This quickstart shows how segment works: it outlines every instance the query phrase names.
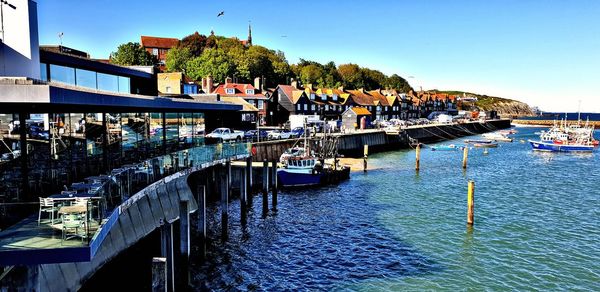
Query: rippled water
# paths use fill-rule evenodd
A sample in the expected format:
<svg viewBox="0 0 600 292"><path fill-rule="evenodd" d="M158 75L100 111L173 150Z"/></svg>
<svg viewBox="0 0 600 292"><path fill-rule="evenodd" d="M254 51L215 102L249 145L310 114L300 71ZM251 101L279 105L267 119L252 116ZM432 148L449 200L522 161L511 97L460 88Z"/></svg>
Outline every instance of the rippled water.
<svg viewBox="0 0 600 292"><path fill-rule="evenodd" d="M490 290L600 290L600 227L599 152L586 155L533 153L528 145L517 141L533 137L534 129L521 128L515 143L505 143L485 156L479 148L469 152L469 166L465 173L461 168L462 152L431 151L427 148L422 149L421 170L417 175L414 170L414 151L399 151L370 156L369 163L378 168L366 174L353 172L351 180L337 186L313 190L280 192L278 210L261 219L261 199L257 196L246 228L240 227L238 201L231 204L230 237L226 244L215 240L209 245L209 262L194 264L194 284L197 288L241 290L395 290L455 290L459 289ZM466 225L466 193L468 179L475 180L475 226L469 230ZM210 237L219 237L216 229ZM212 224L219 223L215 214Z"/></svg>

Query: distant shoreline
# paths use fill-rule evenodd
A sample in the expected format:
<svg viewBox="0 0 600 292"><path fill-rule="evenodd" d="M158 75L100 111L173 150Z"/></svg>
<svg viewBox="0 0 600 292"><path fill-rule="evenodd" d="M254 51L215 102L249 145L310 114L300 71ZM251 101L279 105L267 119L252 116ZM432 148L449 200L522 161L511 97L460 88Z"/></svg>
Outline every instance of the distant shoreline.
<svg viewBox="0 0 600 292"><path fill-rule="evenodd" d="M551 126L560 122L560 120L547 120L527 119L512 119L512 124L520 125L539 126ZM589 125L593 125L596 127L600 127L600 121L589 121ZM575 120L567 120L568 123L575 123L577 122L576 118ZM582 119L582 123L586 123L586 121Z"/></svg>

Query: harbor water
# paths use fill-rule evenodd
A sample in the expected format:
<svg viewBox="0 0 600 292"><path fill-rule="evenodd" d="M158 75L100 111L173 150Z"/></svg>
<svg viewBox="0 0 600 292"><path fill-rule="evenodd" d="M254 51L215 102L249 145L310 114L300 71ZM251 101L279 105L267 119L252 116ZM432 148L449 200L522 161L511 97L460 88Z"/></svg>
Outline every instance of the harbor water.
<svg viewBox="0 0 600 292"><path fill-rule="evenodd" d="M486 154L480 149L470 149L467 171L462 170L462 151L434 151L422 148L420 173L414 171L415 152L410 150L383 153L369 156L369 164L377 168L365 174L361 172L353 173L350 180L336 186L308 190L280 191L278 210L262 218L260 197L256 197L246 228L240 225L238 200L230 206L230 238L224 243L216 239L209 244L207 261L193 263L193 284L196 289L227 290L348 290L369 291L382 290L407 291L472 289L477 290L600 290L600 192L598 188L600 153L587 154L535 153L528 144L519 141L535 137L533 128L518 128L514 143L505 143ZM471 230L466 224L467 202L467 182L475 180L475 224ZM218 225L218 212L213 208L212 227ZM217 226L211 229L211 237L217 238L219 233ZM462 138L440 144L460 144Z"/></svg>

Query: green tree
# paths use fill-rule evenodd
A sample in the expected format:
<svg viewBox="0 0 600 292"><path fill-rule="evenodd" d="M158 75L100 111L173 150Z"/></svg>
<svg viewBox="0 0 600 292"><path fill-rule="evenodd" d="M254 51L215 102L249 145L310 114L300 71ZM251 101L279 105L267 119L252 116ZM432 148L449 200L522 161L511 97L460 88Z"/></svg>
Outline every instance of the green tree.
<svg viewBox="0 0 600 292"><path fill-rule="evenodd" d="M192 80L199 80L209 75L213 77L215 81L223 82L227 76L232 76L235 72L235 64L226 53L218 49L205 49L201 55L190 60L186 64L187 69L186 73Z"/></svg>
<svg viewBox="0 0 600 292"><path fill-rule="evenodd" d="M192 54L187 47L175 47L170 49L167 54L165 63L167 72L186 72L186 63L193 58Z"/></svg>
<svg viewBox="0 0 600 292"><path fill-rule="evenodd" d="M182 48L187 48L191 54L195 57L200 56L204 50L207 46L207 37L196 32L183 38L180 42L178 46Z"/></svg>
<svg viewBox="0 0 600 292"><path fill-rule="evenodd" d="M314 64L309 64L311 65L303 66L300 72L300 80L301 80L303 84L307 85L308 84L314 84L321 83L323 79L324 74L324 70L319 66Z"/></svg>
<svg viewBox="0 0 600 292"><path fill-rule="evenodd" d="M140 65L147 66L153 65L158 62L155 57L146 51L144 47L140 46L140 44L136 42L131 42L119 45L116 52L111 53L111 63L119 65L126 66Z"/></svg>
<svg viewBox="0 0 600 292"><path fill-rule="evenodd" d="M385 83L387 79L387 76L381 72L377 70L373 70L368 68L361 68L360 70L364 84L364 88L367 90L371 90L383 88Z"/></svg>
<svg viewBox="0 0 600 292"><path fill-rule="evenodd" d="M397 91L407 93L412 90L412 88L406 80L400 76L396 74L394 74L387 78L386 83L385 83L387 88L392 89L396 89Z"/></svg>
<svg viewBox="0 0 600 292"><path fill-rule="evenodd" d="M365 86L363 78L362 73L359 66L355 64L342 64L338 66L338 72L342 79L342 83L344 87L351 88L364 88Z"/></svg>

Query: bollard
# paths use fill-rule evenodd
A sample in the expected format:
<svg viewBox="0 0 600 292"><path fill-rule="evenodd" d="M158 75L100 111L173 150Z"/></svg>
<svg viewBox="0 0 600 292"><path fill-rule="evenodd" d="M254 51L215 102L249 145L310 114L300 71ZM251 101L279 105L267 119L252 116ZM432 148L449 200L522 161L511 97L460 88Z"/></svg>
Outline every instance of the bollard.
<svg viewBox="0 0 600 292"><path fill-rule="evenodd" d="M161 222L161 256L166 258L166 267L167 275L166 279L167 287L167 291L174 291L174 271L173 248L173 227L171 223L165 222Z"/></svg>
<svg viewBox="0 0 600 292"><path fill-rule="evenodd" d="M272 163L272 203L273 209L276 209L277 203L277 162L275 159Z"/></svg>
<svg viewBox="0 0 600 292"><path fill-rule="evenodd" d="M185 289L186 291L189 286L190 274L189 264L190 252L190 240L189 201L180 201L179 207L180 213L180 246L180 257L181 261L178 265L182 270L178 272L179 278L179 286Z"/></svg>
<svg viewBox="0 0 600 292"><path fill-rule="evenodd" d="M268 164L267 160L263 160L263 181L262 185L263 193L262 207L263 215L265 217L268 212L268 187L269 177L268 168Z"/></svg>
<svg viewBox="0 0 600 292"><path fill-rule="evenodd" d="M248 157L246 163L246 193L247 205L251 207L253 204L253 197L251 192L252 190L252 157Z"/></svg>
<svg viewBox="0 0 600 292"><path fill-rule="evenodd" d="M463 157L462 168L465 169L467 168L468 150L468 147L466 146L465 145L463 152Z"/></svg>
<svg viewBox="0 0 600 292"><path fill-rule="evenodd" d="M474 181L470 180L468 183L468 208L467 221L468 225L473 225L474 221L474 185L475 185Z"/></svg>
<svg viewBox="0 0 600 292"><path fill-rule="evenodd" d="M152 264L152 292L166 292L167 290L166 280L167 276L167 271L166 258L162 257L153 257Z"/></svg>
<svg viewBox="0 0 600 292"><path fill-rule="evenodd" d="M418 171L419 171L420 167L420 142L416 147L416 153L415 170Z"/></svg>

